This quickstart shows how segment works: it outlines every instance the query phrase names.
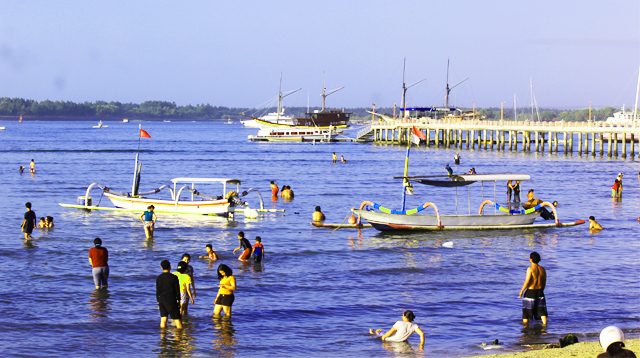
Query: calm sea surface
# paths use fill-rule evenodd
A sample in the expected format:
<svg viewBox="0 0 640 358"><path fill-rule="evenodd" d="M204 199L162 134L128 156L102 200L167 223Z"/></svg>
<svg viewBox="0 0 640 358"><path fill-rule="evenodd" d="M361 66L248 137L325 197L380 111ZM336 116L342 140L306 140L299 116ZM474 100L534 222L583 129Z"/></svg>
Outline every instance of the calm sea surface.
<svg viewBox="0 0 640 358"><path fill-rule="evenodd" d="M640 200L638 161L490 151L462 151L462 165L453 168L460 173L474 166L479 173L518 172L531 174L532 180L522 184L522 197L533 187L540 198L559 201L559 218L565 222L594 215L606 229L591 236L586 225L560 229L383 234L369 228L362 231L317 229L309 224L313 207L320 204L331 222L343 222L351 208L368 199L396 209L401 201L400 182L391 178L403 173L404 147L348 143L324 144L257 144L245 139L256 130L209 122L143 122L152 139L142 139L142 191L155 188L176 176L235 177L243 180L243 188L259 187L269 207L286 209L284 214L270 214L258 220L230 222L204 218L174 218L160 215L154 242L147 242L136 214L100 212L89 213L60 207L58 203L74 203L90 183L97 182L129 192L139 123L106 122L108 128L92 129L93 122L3 122L8 130L0 132L0 327L0 354L32 356L150 356L159 355L264 357L297 356L372 356L423 355L407 345L384 345L366 335L369 327L389 329L405 309L412 309L428 338L424 354L432 356L459 356L486 353L478 345L497 338L506 346L502 351L523 349L522 345L555 341L565 333L581 333L580 340L595 340L600 329L614 323L637 337L640 324ZM169 259L175 267L182 254L202 255L206 244L211 242L237 277L238 286L232 322L212 322L211 314L217 287L216 266L194 259L198 295L181 334L171 328L162 334L154 295L160 260ZM547 296L550 322L547 332L523 332L520 324L521 301L517 298L532 250L539 251L548 272ZM417 186L408 207L432 200L445 212L477 210L482 195L493 198L493 185L476 185L456 190ZM110 286L107 292L95 293L86 252L98 235L110 252ZM412 149L411 175L442 174L455 153L454 149ZM243 265L231 255L241 229L253 240L256 235L262 236L267 256L263 266ZM35 230L33 243L26 245L21 238L20 226L26 201L31 201L38 216L54 215L56 227L48 232ZM292 186L296 196L292 203L269 201L269 180ZM613 202L608 191L616 175L625 171L623 201ZM32 157L36 161L37 175L18 174L19 165L27 166ZM332 151L347 157L347 165L331 165ZM500 185L497 198L503 201L505 189ZM452 240L453 248L443 248L442 243ZM416 335L409 340L415 349Z"/></svg>

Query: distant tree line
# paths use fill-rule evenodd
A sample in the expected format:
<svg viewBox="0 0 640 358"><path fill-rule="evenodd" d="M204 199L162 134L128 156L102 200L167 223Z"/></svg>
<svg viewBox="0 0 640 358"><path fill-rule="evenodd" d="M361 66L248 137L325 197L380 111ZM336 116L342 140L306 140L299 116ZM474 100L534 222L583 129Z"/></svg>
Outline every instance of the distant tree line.
<svg viewBox="0 0 640 358"><path fill-rule="evenodd" d="M139 119L206 119L239 118L244 116L259 115L275 110L275 108L258 109L252 108L234 108L204 104L180 106L173 102L165 101L146 101L138 104L134 103L109 102L101 101L79 103L68 101L35 100L19 98L0 97L0 116L5 117L18 116L22 115L28 117L71 119L118 119L122 118ZM588 109L569 110L539 109L539 116L542 121L558 120L573 121L588 121ZM500 119L500 108L484 108L476 110L486 119ZM596 120L604 120L616 110L611 107L592 110L592 117ZM370 116L367 112L370 108L359 107L344 109L352 114L353 119L365 119ZM287 107L287 114L300 116L307 112L307 107ZM530 119L531 115L530 109L524 108L518 112L518 120ZM513 119L513 110L505 110L504 119ZM379 108L375 111L382 113L392 113L392 108ZM311 107L312 111L319 108ZM537 120L535 113L533 118Z"/></svg>

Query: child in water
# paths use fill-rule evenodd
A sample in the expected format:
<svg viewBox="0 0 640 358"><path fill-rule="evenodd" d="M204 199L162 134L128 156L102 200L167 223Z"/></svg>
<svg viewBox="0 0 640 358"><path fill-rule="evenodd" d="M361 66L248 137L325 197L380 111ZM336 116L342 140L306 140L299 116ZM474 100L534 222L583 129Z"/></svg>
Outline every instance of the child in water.
<svg viewBox="0 0 640 358"><path fill-rule="evenodd" d="M402 320L395 323L392 328L382 335L382 330L380 329L375 330L370 328L369 333L372 335L380 336L381 340L384 342L405 342L415 331L420 337L420 343L419 347L421 351L424 347L425 337L424 333L417 324L413 323L415 315L411 310L403 311Z"/></svg>
<svg viewBox="0 0 640 358"><path fill-rule="evenodd" d="M598 232L602 230L603 230L603 228L596 220L594 216L590 216L589 219L589 231L592 233Z"/></svg>
<svg viewBox="0 0 640 358"><path fill-rule="evenodd" d="M264 256L265 251L264 250L264 246L261 241L261 237L260 236L256 236L255 243L252 248L252 254L255 263L260 263L262 260Z"/></svg>
<svg viewBox="0 0 640 358"><path fill-rule="evenodd" d="M198 257L201 259L207 259L210 261L215 261L219 259L218 255L217 254L214 250L211 244L207 244L205 247L206 253L208 254L204 255Z"/></svg>
<svg viewBox="0 0 640 358"><path fill-rule="evenodd" d="M45 217L41 217L41 218L38 224L38 228L43 229L48 227L46 221Z"/></svg>

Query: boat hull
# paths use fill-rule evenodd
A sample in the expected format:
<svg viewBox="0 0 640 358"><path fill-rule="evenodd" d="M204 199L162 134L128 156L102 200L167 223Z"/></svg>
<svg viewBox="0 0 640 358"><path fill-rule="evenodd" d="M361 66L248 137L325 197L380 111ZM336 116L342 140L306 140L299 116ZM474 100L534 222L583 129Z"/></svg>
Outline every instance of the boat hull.
<svg viewBox="0 0 640 358"><path fill-rule="evenodd" d="M535 220L540 215L537 213L522 215L440 215L441 227L438 223L437 217L433 215L411 215L389 214L380 212L363 210L353 210L354 213L369 223L375 228L381 231L416 230L465 230L494 229L504 229L521 228L533 225Z"/></svg>
<svg viewBox="0 0 640 358"><path fill-rule="evenodd" d="M156 211L179 214L191 214L214 215L227 216L233 209L226 199L206 201L179 201L144 198L140 198L128 197L105 192L104 194L112 203L116 207L131 210L145 211L149 205L153 205Z"/></svg>

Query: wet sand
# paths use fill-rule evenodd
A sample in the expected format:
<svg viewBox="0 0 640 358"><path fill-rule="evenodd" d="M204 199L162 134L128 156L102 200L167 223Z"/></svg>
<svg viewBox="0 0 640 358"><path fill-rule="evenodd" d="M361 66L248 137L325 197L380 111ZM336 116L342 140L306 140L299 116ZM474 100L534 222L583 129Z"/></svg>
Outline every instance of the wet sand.
<svg viewBox="0 0 640 358"><path fill-rule="evenodd" d="M594 341L592 342L582 342L571 345L564 348L556 348L532 350L524 352L510 353L497 354L477 356L477 357L490 358L523 358L527 357L546 358L575 357L595 357L603 351L598 341ZM626 348L634 352L638 356L640 356L640 339L629 339L625 341Z"/></svg>

